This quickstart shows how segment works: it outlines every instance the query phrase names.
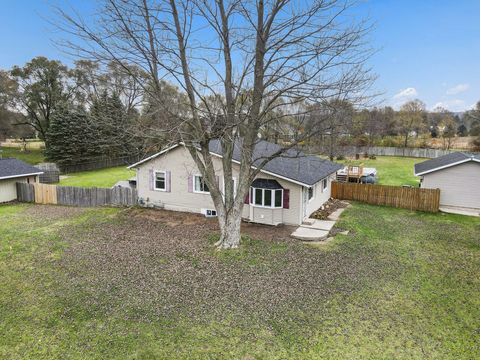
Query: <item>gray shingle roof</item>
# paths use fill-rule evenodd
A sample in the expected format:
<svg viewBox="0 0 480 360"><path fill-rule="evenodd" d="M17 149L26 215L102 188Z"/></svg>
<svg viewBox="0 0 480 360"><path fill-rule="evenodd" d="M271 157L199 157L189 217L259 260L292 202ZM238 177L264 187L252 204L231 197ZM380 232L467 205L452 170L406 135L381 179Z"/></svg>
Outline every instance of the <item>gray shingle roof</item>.
<svg viewBox="0 0 480 360"><path fill-rule="evenodd" d="M460 162L464 162L471 161L475 160L480 162L480 154L473 154L461 152L454 152L437 158L431 159L421 163L415 164L415 174L417 175L429 172L435 171L436 169L448 167Z"/></svg>
<svg viewBox="0 0 480 360"><path fill-rule="evenodd" d="M324 178L342 168L342 165L326 160L320 158L316 156L308 155L300 151L291 148L280 156L269 161L262 169L266 171L307 185L313 185ZM267 157L280 150L281 146L262 140L257 143L254 150L253 159L254 166L259 164ZM212 140L209 145L211 152L222 156L221 143L217 140ZM237 161L241 161L241 148L238 144L234 150L233 159Z"/></svg>
<svg viewBox="0 0 480 360"><path fill-rule="evenodd" d="M19 177L23 175L38 174L44 173L41 170L22 161L14 158L7 158L5 159L0 159L0 179L11 178Z"/></svg>

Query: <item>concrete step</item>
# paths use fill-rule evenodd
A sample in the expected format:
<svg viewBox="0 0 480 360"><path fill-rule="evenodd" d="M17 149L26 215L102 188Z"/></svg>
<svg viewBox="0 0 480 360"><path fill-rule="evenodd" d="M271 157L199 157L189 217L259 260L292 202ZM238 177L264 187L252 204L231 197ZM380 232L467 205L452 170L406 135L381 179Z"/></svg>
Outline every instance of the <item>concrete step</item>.
<svg viewBox="0 0 480 360"><path fill-rule="evenodd" d="M310 226L314 224L315 220L316 219L309 218L308 219L304 219L302 222L302 225L308 225Z"/></svg>
<svg viewBox="0 0 480 360"><path fill-rule="evenodd" d="M325 220L318 220L314 219L313 224L309 225L303 225L305 224L299 225L302 227L315 229L319 230L323 230L330 231L333 227L335 225L335 221Z"/></svg>
<svg viewBox="0 0 480 360"><path fill-rule="evenodd" d="M324 240L328 237L329 231L322 230L318 229L312 229L314 228L299 226L291 235L292 237L300 240L307 241L319 241Z"/></svg>

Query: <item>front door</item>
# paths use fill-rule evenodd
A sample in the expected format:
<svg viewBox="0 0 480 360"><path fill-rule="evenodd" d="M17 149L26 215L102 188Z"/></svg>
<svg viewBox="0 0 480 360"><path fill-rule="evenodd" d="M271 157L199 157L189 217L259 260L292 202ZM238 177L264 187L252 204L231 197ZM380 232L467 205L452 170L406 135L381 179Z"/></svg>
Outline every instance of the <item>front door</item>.
<svg viewBox="0 0 480 360"><path fill-rule="evenodd" d="M302 196L303 218L304 220L307 216L308 197L308 189L307 187L303 187Z"/></svg>

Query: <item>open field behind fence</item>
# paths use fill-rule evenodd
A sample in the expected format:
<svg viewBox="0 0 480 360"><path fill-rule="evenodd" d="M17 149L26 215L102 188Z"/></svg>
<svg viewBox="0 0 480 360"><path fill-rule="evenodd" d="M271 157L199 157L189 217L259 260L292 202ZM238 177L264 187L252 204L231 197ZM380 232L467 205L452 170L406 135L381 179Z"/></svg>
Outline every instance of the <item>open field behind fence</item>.
<svg viewBox="0 0 480 360"><path fill-rule="evenodd" d="M353 200L375 205L384 205L399 208L404 208L412 210L417 210L429 212L438 212L439 208L440 193L440 189L426 189L395 186L363 184L332 182L332 197L341 200Z"/></svg>
<svg viewBox="0 0 480 360"><path fill-rule="evenodd" d="M109 188L86 188L40 184L17 183L17 200L23 202L34 202L40 204L54 204L76 206L86 207L105 206L133 206L137 204L138 197L135 189L119 187Z"/></svg>
<svg viewBox="0 0 480 360"><path fill-rule="evenodd" d="M419 148L410 148L388 147L363 147L347 146L343 146L338 148L339 155L348 156L355 156L355 154L366 154L380 156L398 156L403 157L426 158L434 158L458 151L459 150L443 150L439 149Z"/></svg>

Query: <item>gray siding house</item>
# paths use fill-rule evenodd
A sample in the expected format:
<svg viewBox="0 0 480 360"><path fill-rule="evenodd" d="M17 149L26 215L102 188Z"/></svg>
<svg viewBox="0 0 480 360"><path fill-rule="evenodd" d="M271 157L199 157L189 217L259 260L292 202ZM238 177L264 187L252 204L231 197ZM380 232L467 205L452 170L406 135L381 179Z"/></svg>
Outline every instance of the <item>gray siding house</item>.
<svg viewBox="0 0 480 360"><path fill-rule="evenodd" d="M475 155L461 152L456 152L423 162L415 165L415 175L421 177L421 188L436 188L440 189L440 207L446 207L475 210L480 212L480 154Z"/></svg>
<svg viewBox="0 0 480 360"><path fill-rule="evenodd" d="M11 158L7 158L5 159L0 159L0 203L12 201L17 199L16 183L19 182L34 183L38 181L38 176L44 173L39 169L27 164L17 159Z"/></svg>
<svg viewBox="0 0 480 360"><path fill-rule="evenodd" d="M243 210L243 220L272 225L284 224L298 225L331 197L331 181L335 179L335 173L343 166L314 156L309 156L295 150L289 150L284 157L275 158L268 163L253 182ZM203 182L199 171L186 148L178 144L128 167L136 170L137 189L140 202L147 206L159 207L170 210L199 213L207 215L215 215L215 209L207 187ZM219 141L212 140L209 144L219 182L223 182L222 153ZM278 150L280 146L261 140L255 148L254 159L260 159ZM237 182L239 170L240 149L236 148L233 158L233 182Z"/></svg>

